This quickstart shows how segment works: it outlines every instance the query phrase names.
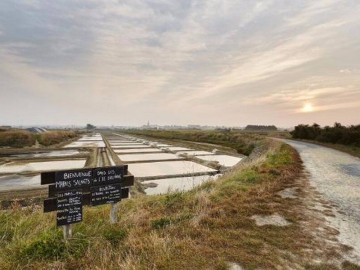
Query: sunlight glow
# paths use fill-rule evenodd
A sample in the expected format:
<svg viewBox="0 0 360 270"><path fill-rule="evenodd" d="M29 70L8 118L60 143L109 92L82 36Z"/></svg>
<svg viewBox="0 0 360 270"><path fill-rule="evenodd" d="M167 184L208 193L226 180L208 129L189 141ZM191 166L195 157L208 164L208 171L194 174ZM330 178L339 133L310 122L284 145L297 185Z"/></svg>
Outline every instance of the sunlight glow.
<svg viewBox="0 0 360 270"><path fill-rule="evenodd" d="M312 103L308 102L306 102L303 106L301 110L301 111L305 113L311 112L315 111L314 110Z"/></svg>

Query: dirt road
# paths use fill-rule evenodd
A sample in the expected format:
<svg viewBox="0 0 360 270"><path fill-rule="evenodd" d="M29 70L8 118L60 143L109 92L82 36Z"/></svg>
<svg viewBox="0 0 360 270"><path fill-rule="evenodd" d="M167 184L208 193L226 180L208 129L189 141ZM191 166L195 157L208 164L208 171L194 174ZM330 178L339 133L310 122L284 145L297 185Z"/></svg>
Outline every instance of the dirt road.
<svg viewBox="0 0 360 270"><path fill-rule="evenodd" d="M316 145L309 143L287 140L283 140L287 143L294 147L299 153L304 163L305 169L310 173L310 184L320 193L324 200L329 201L333 206L333 217L330 216L326 218L329 225L340 232L338 238L339 242L353 248L349 255L351 260L359 264L360 262L360 159L339 151Z"/></svg>

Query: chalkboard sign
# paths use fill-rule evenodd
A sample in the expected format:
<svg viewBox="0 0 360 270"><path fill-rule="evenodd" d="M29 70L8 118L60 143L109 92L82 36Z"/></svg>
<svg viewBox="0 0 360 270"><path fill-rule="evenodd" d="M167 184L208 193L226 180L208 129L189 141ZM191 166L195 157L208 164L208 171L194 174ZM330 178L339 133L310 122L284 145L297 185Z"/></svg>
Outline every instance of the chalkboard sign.
<svg viewBox="0 0 360 270"><path fill-rule="evenodd" d="M112 166L114 167L109 167L97 168L93 170L93 177L92 184L95 185L104 185L114 183L120 183L124 176L125 171L125 167L123 166Z"/></svg>
<svg viewBox="0 0 360 270"><path fill-rule="evenodd" d="M134 176L128 173L128 165L96 168L90 168L73 170L46 172L41 173L41 185L49 185L49 198L44 200L44 212L57 211L57 225L60 226L75 223L82 221L82 209L83 205L91 205L93 206L110 203L116 203L129 196L129 187L134 185Z"/></svg>
<svg viewBox="0 0 360 270"><path fill-rule="evenodd" d="M67 225L69 224L76 223L82 221L82 190L71 190L69 191L59 192L57 195L57 226Z"/></svg>
<svg viewBox="0 0 360 270"><path fill-rule="evenodd" d="M91 205L93 206L110 203L115 203L120 201L121 199L122 194L121 189L121 184L110 184L108 185L94 186L90 188L91 192Z"/></svg>
<svg viewBox="0 0 360 270"><path fill-rule="evenodd" d="M68 190L77 189L90 186L91 184L92 179L93 171L92 169L82 169L80 170L65 171L57 172L55 174L55 186L56 190Z"/></svg>

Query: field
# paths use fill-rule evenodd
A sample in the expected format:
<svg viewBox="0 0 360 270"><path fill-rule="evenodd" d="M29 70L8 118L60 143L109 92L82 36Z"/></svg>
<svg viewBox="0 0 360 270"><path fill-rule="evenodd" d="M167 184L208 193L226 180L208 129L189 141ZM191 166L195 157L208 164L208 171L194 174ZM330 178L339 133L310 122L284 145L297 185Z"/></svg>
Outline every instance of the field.
<svg viewBox="0 0 360 270"><path fill-rule="evenodd" d="M247 269L338 269L359 269L347 261L336 265L331 260L340 256L339 251L326 248L322 242L303 227L304 222L314 222L303 215L304 204L301 198L287 199L276 194L281 190L299 185L296 180L302 178L302 166L298 154L289 146L252 134L241 138L239 134L226 134L212 132L203 134L202 139L196 139L195 142L217 143L225 147L234 146L238 152L248 149L251 144L253 157L216 181L208 182L189 192L177 192L164 195L148 196L138 195L119 203L119 222L110 226L108 220L109 206L85 208L83 222L73 226L74 237L67 242L62 241L62 231L55 227L55 213L43 214L41 207L22 208L14 204L12 209L0 212L0 269L184 269L227 269L231 263L236 263ZM254 215L271 215L276 214L286 218L290 225L282 227L272 225L258 226L253 219ZM184 140L182 131L174 134L174 138ZM304 179L300 185L306 185Z"/></svg>

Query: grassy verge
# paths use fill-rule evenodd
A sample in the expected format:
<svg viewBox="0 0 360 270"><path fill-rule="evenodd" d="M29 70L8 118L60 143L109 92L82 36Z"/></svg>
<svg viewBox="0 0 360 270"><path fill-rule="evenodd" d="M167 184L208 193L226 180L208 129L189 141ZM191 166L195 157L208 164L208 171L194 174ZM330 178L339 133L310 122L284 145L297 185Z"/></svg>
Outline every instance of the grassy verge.
<svg viewBox="0 0 360 270"><path fill-rule="evenodd" d="M222 131L214 130L210 131L188 130L129 130L125 132L132 134L160 139L175 140L183 140L187 141L213 144L220 145L231 148L236 150L238 154L250 155L251 153L257 145L262 144L263 140L263 135L259 135L255 133L246 132L242 132L227 130Z"/></svg>
<svg viewBox="0 0 360 270"><path fill-rule="evenodd" d="M290 266L294 263L304 265L308 263L302 251L312 247L313 243L311 237L303 232L300 227L301 215L295 211L298 201L284 199L274 194L285 186L292 183L301 171L301 164L296 152L286 145L273 142L260 158L234 170L217 181L208 182L189 192L180 192L156 196L140 196L122 201L119 206L119 223L108 225L109 206L85 208L83 222L73 226L74 238L67 243L62 241L60 230L55 227L55 213L43 214L41 209L35 207L22 209L14 205L13 210L1 211L0 216L0 269L186 269L228 269L228 262L239 263L247 269L272 269L282 266ZM274 214L284 215L291 225L286 227L268 226L258 227L251 218L254 214Z"/></svg>

